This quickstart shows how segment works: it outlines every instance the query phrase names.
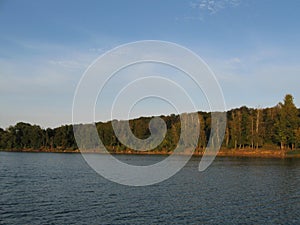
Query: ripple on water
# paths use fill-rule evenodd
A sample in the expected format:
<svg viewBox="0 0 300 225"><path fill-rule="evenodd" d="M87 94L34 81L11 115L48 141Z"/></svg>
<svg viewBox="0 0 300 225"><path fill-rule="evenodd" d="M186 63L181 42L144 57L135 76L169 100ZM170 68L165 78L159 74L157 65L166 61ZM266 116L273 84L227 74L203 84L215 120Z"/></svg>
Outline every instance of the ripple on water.
<svg viewBox="0 0 300 225"><path fill-rule="evenodd" d="M200 158L192 158L186 167L170 179L158 184L146 187L131 187L119 185L106 180L90 169L79 154L72 154L6 153L0 152L0 223L9 224L147 224L167 224L171 223L182 224L213 224L222 223L239 224L243 223L270 224L295 224L300 223L298 216L300 209L300 160L261 159L218 158L206 171L201 173L197 171ZM119 155L118 157L124 161L133 164L138 164L141 156L133 156ZM143 163L163 160L162 156L152 156L142 156Z"/></svg>

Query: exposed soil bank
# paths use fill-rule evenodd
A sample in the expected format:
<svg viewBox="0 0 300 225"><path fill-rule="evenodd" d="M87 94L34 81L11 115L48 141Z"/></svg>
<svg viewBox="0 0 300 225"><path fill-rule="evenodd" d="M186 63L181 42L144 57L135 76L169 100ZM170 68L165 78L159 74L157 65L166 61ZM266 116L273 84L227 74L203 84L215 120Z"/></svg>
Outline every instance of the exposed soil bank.
<svg viewBox="0 0 300 225"><path fill-rule="evenodd" d="M244 157L267 158L300 158L300 150L290 151L273 150L261 149L255 150L251 149L223 149L218 152L217 157ZM69 150L47 149L38 150L30 149L17 149L15 150L2 150L0 151L13 152L37 152L60 153L80 153L79 149L73 150ZM115 152L111 152L111 154L117 154L138 155L169 155L173 152L161 151L137 151L125 150L123 151ZM203 156L204 152L195 151L193 155L196 156ZM99 152L92 150L88 150L83 153L100 153L105 154L105 152ZM186 155L186 152L183 152L178 155Z"/></svg>

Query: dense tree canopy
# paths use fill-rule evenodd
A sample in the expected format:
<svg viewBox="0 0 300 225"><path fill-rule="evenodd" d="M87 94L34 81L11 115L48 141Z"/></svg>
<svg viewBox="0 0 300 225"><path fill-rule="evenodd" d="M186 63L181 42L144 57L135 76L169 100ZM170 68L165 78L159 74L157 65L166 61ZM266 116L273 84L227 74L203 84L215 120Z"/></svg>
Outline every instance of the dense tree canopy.
<svg viewBox="0 0 300 225"><path fill-rule="evenodd" d="M271 108L257 109L242 107L237 109L233 109L227 112L227 125L222 148L233 149L242 149L246 148L257 149L263 148L274 149L291 149L300 148L300 110L296 108L292 95L286 95L283 102ZM0 128L0 149L7 150L55 150L59 151L68 149L73 150L78 148L74 138L72 125L66 125L52 129L51 128L43 129L39 126L21 122L4 130ZM176 148L180 135L181 128L179 115L160 116L166 122L167 132L165 138L155 150L168 152ZM123 151L127 149L116 137L112 125L112 121L104 123L100 122L96 124L99 136L103 143L110 151L114 152ZM200 130L197 150L200 151L206 147L210 132L210 126L211 120L210 113L204 112L198 112L200 124ZM130 120L129 123L132 131L135 136L142 139L148 138L150 134L149 125L150 117L141 117L141 118ZM96 141L91 139L88 146L84 147L92 149L95 145Z"/></svg>

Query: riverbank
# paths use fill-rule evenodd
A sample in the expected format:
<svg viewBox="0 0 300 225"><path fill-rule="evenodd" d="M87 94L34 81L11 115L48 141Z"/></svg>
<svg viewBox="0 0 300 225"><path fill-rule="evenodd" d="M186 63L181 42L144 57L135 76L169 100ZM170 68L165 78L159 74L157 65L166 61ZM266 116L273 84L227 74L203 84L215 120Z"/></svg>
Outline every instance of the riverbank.
<svg viewBox="0 0 300 225"><path fill-rule="evenodd" d="M288 151L277 150L259 149L222 149L218 152L217 157L240 157L263 158L300 158L300 150ZM43 153L81 153L79 149L67 149L63 150L59 149L43 149L39 150L29 149L15 149L13 150L0 150L6 152L20 152ZM122 150L124 151L112 152L109 153L113 154L136 155L169 155L173 152L161 151L142 151ZM205 153L202 151L195 151L192 156L197 156L201 157ZM106 154L106 152L101 152L93 150L88 150L82 153L95 153ZM181 155L187 155L186 151L178 154Z"/></svg>

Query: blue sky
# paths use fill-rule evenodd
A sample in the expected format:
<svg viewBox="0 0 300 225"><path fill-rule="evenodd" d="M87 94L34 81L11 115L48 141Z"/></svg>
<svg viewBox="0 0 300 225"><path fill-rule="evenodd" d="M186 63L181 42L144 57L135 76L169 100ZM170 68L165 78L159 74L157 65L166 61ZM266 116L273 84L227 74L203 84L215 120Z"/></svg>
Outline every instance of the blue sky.
<svg viewBox="0 0 300 225"><path fill-rule="evenodd" d="M143 1L0 1L0 110L0 127L5 128L19 121L23 121L41 125L43 127L53 127L72 122L72 103L75 90L82 75L92 61L105 52L121 44L136 41L153 39L174 42L190 49L199 55L215 73L222 88L228 109L246 105L250 107L264 107L273 106L283 99L285 94L290 93L294 96L296 105L300 107L300 12L300 1L246 1L233 0ZM135 116L155 113L153 104L148 104L151 110L144 107L137 107ZM109 120L108 115L102 114L100 106L98 120ZM170 112L167 108L165 114Z"/></svg>

